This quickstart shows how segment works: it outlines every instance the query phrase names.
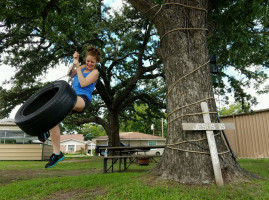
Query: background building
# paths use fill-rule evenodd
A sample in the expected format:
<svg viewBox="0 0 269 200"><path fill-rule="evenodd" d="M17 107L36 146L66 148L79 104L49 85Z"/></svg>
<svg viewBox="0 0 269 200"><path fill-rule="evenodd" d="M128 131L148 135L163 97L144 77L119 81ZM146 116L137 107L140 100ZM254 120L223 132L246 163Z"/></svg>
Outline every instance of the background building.
<svg viewBox="0 0 269 200"><path fill-rule="evenodd" d="M127 146L148 146L165 145L166 139L161 137L137 132L122 132L118 135L120 136L120 141L126 145ZM97 145L108 145L108 136L99 136L101 137L94 138L93 141ZM145 153L148 154L152 154L156 155L156 154L160 155L162 154L164 149L163 148L160 148L156 149L152 149L148 152Z"/></svg>
<svg viewBox="0 0 269 200"><path fill-rule="evenodd" d="M84 153L88 152L88 141L85 141L84 138L83 134L71 134L69 135L61 135L60 140L60 148L63 153Z"/></svg>
<svg viewBox="0 0 269 200"><path fill-rule="evenodd" d="M21 130L15 123L13 119L4 119L0 121L0 160L45 160L49 159L49 158L52 153L52 146L48 140L45 144L40 142L36 136L32 136L28 135Z"/></svg>
<svg viewBox="0 0 269 200"><path fill-rule="evenodd" d="M264 109L266 110L261 110L255 111L251 113L244 113L221 117L221 123L234 123L236 128L235 130L226 130L225 132L236 157L249 158L269 158L269 109Z"/></svg>

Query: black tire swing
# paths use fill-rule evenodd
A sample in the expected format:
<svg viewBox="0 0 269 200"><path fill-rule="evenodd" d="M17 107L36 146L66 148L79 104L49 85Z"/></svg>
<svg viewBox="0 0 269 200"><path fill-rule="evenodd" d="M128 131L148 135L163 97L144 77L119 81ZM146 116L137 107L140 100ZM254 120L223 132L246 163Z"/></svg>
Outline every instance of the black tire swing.
<svg viewBox="0 0 269 200"><path fill-rule="evenodd" d="M43 87L34 94L20 107L15 116L15 123L26 133L32 136L37 136L43 134L48 131L62 121L72 110L75 105L77 100L77 96L73 88L65 81L61 80L62 81L56 81Z"/></svg>

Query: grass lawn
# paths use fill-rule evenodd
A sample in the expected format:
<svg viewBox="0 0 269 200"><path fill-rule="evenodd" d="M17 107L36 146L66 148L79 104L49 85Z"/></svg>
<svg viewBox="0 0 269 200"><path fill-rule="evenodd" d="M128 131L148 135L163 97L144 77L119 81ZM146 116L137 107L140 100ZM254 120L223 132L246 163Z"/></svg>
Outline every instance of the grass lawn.
<svg viewBox="0 0 269 200"><path fill-rule="evenodd" d="M269 199L269 159L239 159L240 165L247 170L262 176L265 180L255 180L247 182L229 184L222 187L217 187L213 184L204 186L198 186L180 185L171 181L166 181L162 180L156 181L156 178L148 175L147 173L154 165L145 166L131 165L127 172L102 174L103 167L102 158L98 157L82 158L71 158L69 157L52 168L48 169L43 168L46 162L40 161L0 161L0 199L57 199L97 199L126 200L133 199L137 200L146 199L167 199L171 200L178 199L240 199Z"/></svg>

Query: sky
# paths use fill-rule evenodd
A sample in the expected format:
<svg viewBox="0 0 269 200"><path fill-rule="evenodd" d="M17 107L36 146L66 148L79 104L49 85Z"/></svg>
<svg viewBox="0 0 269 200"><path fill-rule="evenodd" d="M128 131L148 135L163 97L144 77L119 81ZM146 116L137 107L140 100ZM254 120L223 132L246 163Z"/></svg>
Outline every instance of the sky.
<svg viewBox="0 0 269 200"><path fill-rule="evenodd" d="M123 4L123 0L104 0L104 4L109 5L111 5L109 6L115 10L119 10L120 9L122 4Z"/></svg>
<svg viewBox="0 0 269 200"><path fill-rule="evenodd" d="M68 68L69 67L64 64L60 64L54 68L49 70L47 75L43 77L44 81L53 81L65 75L66 75ZM248 93L254 96L256 96L259 103L257 106L253 107L253 110L258 110L265 109L269 108L269 94L258 95L256 94L254 88L249 88L251 89L247 89ZM11 76L13 76L15 72L15 69L10 66L5 65L1 64L3 65L0 65L0 86L3 86L2 82L6 80L9 80ZM118 11L123 3L123 0L104 0L105 5L110 5L110 7L114 10ZM10 118L14 118L15 115L19 107L18 105L12 112L10 116ZM264 87L265 85L269 85L269 80L265 81L267 82L261 87ZM66 77L61 79L62 80L66 80L67 82L68 78ZM267 74L269 75L269 70L266 70ZM7 86L4 86L4 88L9 88L8 84ZM235 103L231 99L231 104ZM218 103L217 101L217 105L219 105ZM224 108L224 105L220 105L223 106ZM0 55L3 56L5 55Z"/></svg>

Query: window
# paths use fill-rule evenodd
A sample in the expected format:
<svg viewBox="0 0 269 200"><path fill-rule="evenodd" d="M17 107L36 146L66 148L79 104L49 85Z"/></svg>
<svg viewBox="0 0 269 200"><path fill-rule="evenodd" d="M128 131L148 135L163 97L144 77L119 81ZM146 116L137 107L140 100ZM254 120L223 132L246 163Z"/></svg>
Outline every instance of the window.
<svg viewBox="0 0 269 200"><path fill-rule="evenodd" d="M68 151L74 152L75 150L75 145L68 145L67 150Z"/></svg>
<svg viewBox="0 0 269 200"><path fill-rule="evenodd" d="M21 131L13 130L0 130L0 144L25 144L38 143L42 143L38 140L37 136L32 136L28 135L25 133Z"/></svg>
<svg viewBox="0 0 269 200"><path fill-rule="evenodd" d="M149 141L148 144L150 146L156 146L157 144L157 142L155 141Z"/></svg>

